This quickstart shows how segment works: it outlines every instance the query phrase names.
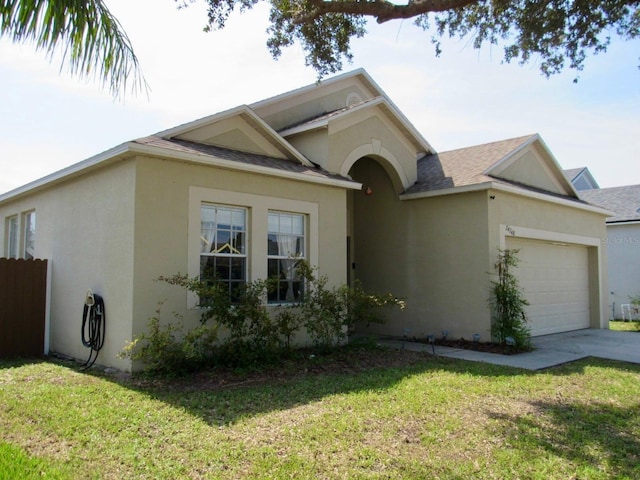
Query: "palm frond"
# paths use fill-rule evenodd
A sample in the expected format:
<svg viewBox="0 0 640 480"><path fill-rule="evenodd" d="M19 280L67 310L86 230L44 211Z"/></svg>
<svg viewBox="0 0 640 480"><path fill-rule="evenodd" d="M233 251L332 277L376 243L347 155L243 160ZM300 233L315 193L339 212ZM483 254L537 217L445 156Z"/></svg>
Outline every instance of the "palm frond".
<svg viewBox="0 0 640 480"><path fill-rule="evenodd" d="M134 53L130 40L119 22L110 12L102 0L0 0L0 36L7 36L17 43L33 42L38 50L44 50L52 58L55 53L61 51L63 58L62 69L66 64L72 74L82 77L96 77L104 86L108 85L111 93L114 97L120 97L129 87L133 93L149 90L141 71L138 60Z"/></svg>

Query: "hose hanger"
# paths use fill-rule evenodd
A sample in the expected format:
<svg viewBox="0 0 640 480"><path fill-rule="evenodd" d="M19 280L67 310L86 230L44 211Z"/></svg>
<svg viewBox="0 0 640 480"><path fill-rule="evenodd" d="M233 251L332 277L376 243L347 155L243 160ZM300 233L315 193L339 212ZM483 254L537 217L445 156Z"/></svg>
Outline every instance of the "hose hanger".
<svg viewBox="0 0 640 480"><path fill-rule="evenodd" d="M81 334L83 345L91 349L88 360L82 365L82 369L88 369L93 365L97 358L100 350L103 346L105 338L105 319L106 319L104 302L102 297L88 290L84 302Z"/></svg>

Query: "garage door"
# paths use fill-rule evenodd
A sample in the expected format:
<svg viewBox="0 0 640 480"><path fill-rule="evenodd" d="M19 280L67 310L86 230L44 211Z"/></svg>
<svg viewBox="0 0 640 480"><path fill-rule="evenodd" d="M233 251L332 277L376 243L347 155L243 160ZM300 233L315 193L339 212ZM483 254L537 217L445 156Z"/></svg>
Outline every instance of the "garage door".
<svg viewBox="0 0 640 480"><path fill-rule="evenodd" d="M532 336L536 336L586 328L590 327L588 247L517 238L507 238L506 247L510 249L519 249L518 257L520 261L516 273L525 296L530 304L527 308L528 320Z"/></svg>

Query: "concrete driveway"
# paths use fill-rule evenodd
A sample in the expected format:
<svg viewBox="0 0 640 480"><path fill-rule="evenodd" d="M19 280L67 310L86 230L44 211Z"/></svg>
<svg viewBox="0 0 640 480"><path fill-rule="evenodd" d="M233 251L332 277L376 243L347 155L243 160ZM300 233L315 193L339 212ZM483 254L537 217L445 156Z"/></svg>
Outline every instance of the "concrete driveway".
<svg viewBox="0 0 640 480"><path fill-rule="evenodd" d="M590 356L636 363L640 364L640 332L623 332L600 329L587 329L532 338L535 351L514 355L502 355L436 346L435 351L436 355L472 361L478 361L521 368L529 370L538 370L551 367ZM431 353L431 347L416 343L395 341L396 345L386 345Z"/></svg>

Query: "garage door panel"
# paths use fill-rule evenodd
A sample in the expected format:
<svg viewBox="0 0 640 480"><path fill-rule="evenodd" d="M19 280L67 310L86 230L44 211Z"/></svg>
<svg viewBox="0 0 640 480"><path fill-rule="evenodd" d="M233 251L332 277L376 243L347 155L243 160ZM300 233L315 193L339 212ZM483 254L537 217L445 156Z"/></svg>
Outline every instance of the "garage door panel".
<svg viewBox="0 0 640 480"><path fill-rule="evenodd" d="M585 328L590 326L588 247L576 245L567 245L521 238L508 238L506 244L508 249L518 249L519 264L515 271L525 297L530 304L527 308L527 316L532 335L542 335Z"/></svg>

